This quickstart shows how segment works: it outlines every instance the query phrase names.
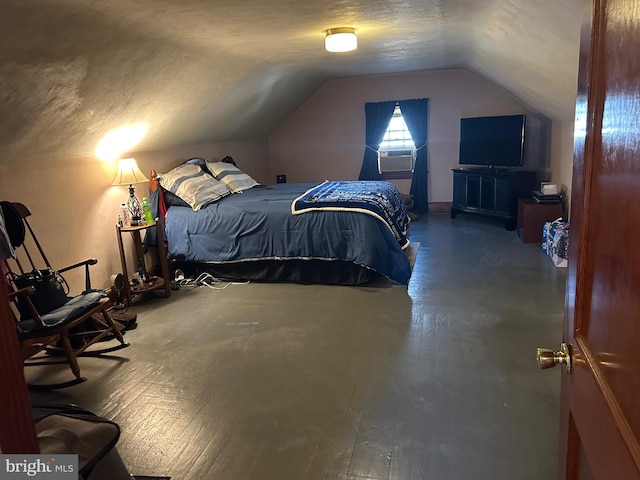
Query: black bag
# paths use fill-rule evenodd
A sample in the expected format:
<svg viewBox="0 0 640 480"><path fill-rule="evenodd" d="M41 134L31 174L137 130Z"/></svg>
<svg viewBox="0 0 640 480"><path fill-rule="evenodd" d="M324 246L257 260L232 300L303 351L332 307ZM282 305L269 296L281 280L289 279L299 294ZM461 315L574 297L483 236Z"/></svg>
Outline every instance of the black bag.
<svg viewBox="0 0 640 480"><path fill-rule="evenodd" d="M13 275L12 280L17 289L29 287L35 287L35 292L28 297L37 311L41 315L45 314L65 304L70 299L67 295L69 291L69 287L65 279L57 272L51 269L46 269L42 270L34 270L31 272L20 275ZM28 302L24 297L18 296L18 302L17 307L23 320L32 317Z"/></svg>

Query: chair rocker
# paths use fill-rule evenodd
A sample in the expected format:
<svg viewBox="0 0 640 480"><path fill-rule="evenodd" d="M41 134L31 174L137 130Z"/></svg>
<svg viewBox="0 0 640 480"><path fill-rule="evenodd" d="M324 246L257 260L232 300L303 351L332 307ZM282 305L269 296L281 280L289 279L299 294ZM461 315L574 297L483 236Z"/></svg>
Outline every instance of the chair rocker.
<svg viewBox="0 0 640 480"><path fill-rule="evenodd" d="M121 331L122 326L113 320L108 312L112 303L104 291L91 289L89 266L97 264L97 259L90 259L56 270L59 274L83 267L85 275L85 291L75 296L67 296L65 303L50 311L38 311L34 302L35 291L33 287L19 287L15 282L16 276L37 270L36 264L25 244L26 232L29 232L30 239L36 247L46 267L52 268L27 219L32 214L24 204L11 202L0 202L9 239L16 253L15 258L9 260L18 268L12 271L8 260L4 260L4 266L9 282L9 297L13 304L14 318L24 366L64 364L68 364L75 378L68 381L42 384L28 384L31 389L48 389L68 387L84 382L86 378L81 375L77 357L82 356L97 356L130 346L124 341ZM101 348L92 348L97 342L116 339L118 344ZM28 259L29 270L25 270L23 266L24 256Z"/></svg>

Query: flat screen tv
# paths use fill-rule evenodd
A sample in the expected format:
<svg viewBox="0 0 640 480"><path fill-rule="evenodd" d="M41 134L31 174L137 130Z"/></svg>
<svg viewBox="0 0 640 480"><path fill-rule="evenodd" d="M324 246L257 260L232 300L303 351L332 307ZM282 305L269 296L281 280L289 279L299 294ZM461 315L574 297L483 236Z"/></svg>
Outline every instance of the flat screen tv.
<svg viewBox="0 0 640 480"><path fill-rule="evenodd" d="M499 116L468 118L461 119L460 128L460 140L459 163L463 165L472 165L492 167L521 167L523 162L525 115L510 115L508 116Z"/></svg>

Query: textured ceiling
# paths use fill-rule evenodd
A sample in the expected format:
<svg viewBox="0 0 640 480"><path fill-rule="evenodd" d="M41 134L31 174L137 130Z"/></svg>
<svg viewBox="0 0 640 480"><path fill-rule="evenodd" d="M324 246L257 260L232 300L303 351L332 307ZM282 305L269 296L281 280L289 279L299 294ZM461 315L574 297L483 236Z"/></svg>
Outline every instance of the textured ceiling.
<svg viewBox="0 0 640 480"><path fill-rule="evenodd" d="M413 0L396 1L310 0L181 0L54 0L2 0L0 63L0 162L27 156L90 156L105 133L126 124L145 123L150 129L136 150L149 150L181 145L220 141L262 139L327 80L338 77L446 68L465 68L481 74L551 118L569 120L573 117L580 19L582 0ZM339 26L355 26L360 42L357 52L330 54L323 50L323 30Z"/></svg>

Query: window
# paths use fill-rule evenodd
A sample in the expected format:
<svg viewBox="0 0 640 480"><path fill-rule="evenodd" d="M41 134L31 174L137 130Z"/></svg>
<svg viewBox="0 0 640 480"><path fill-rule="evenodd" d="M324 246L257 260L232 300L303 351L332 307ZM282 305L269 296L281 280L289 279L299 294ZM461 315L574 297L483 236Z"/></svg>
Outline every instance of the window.
<svg viewBox="0 0 640 480"><path fill-rule="evenodd" d="M396 105L391 119L379 148L381 151L404 150L412 150L416 148L400 109L399 105Z"/></svg>
<svg viewBox="0 0 640 480"><path fill-rule="evenodd" d="M396 105L393 114L378 150L378 169L383 179L413 178L412 177L415 160L415 145L402 114L400 107Z"/></svg>

